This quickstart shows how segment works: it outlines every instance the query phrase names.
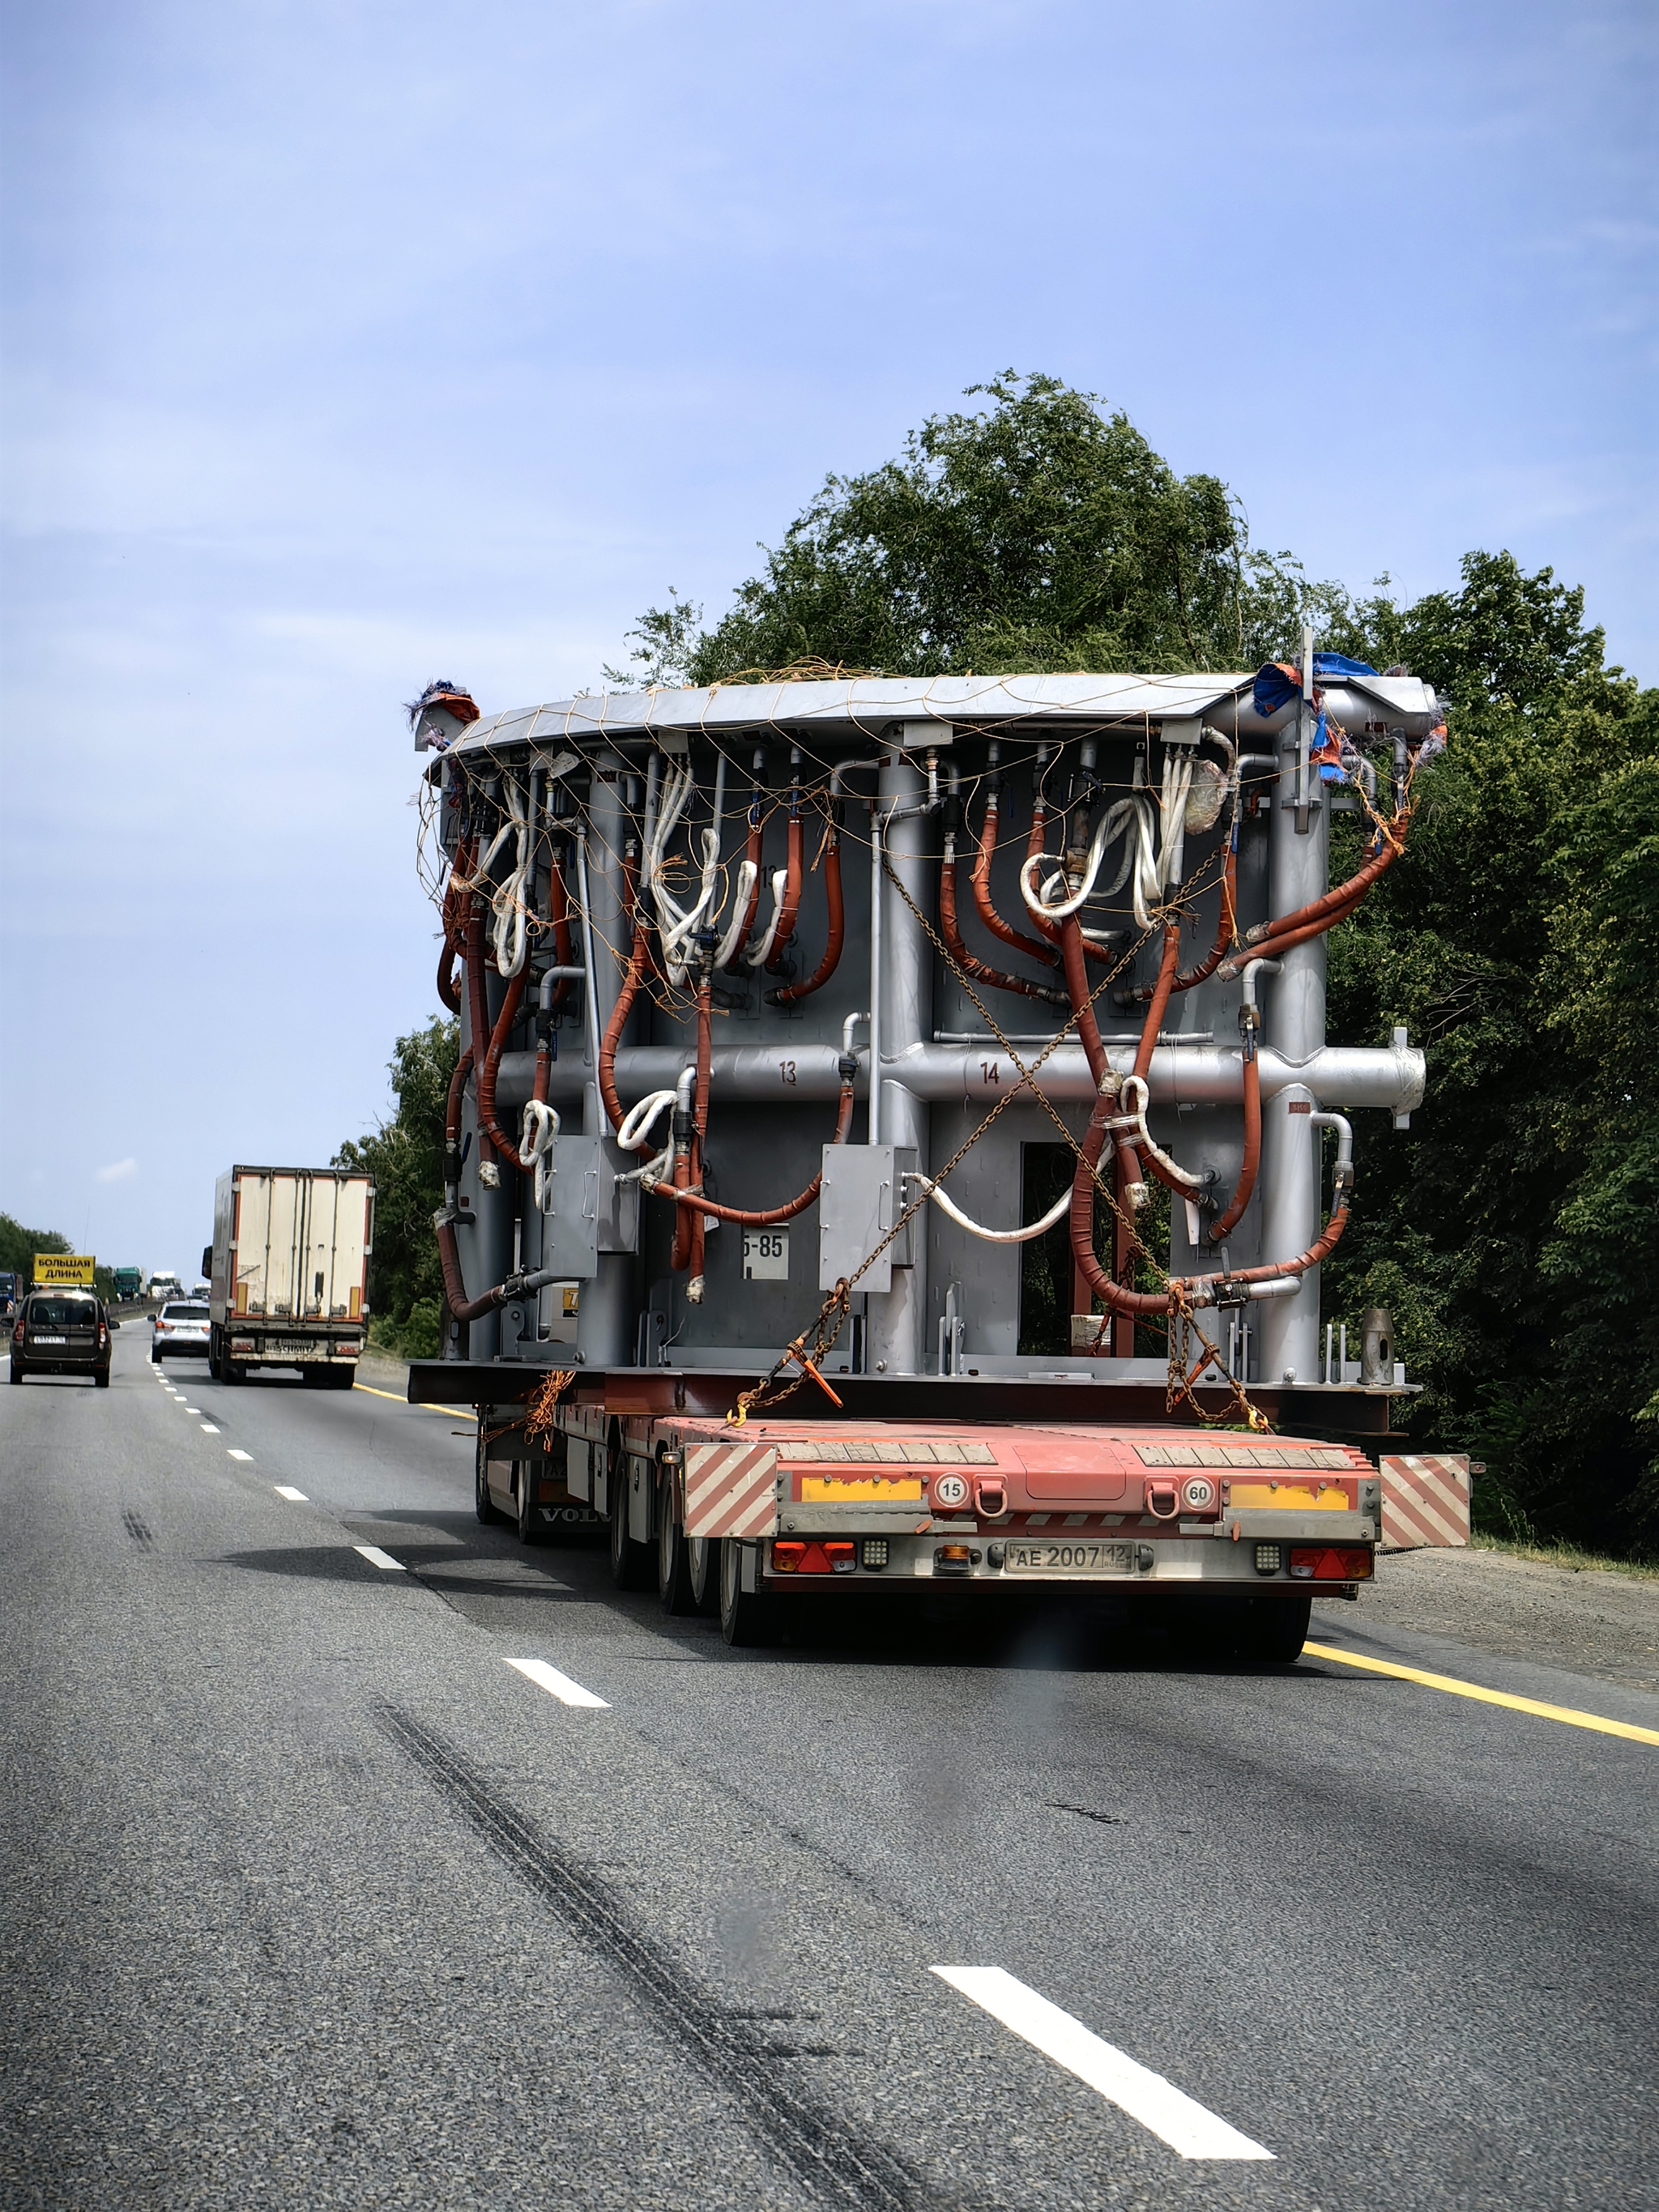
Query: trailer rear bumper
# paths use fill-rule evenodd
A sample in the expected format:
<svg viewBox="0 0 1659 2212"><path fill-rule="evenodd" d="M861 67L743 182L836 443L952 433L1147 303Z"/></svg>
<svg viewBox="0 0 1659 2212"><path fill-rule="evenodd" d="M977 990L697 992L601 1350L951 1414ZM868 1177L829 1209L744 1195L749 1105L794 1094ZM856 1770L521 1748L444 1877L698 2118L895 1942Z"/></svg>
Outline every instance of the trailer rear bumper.
<svg viewBox="0 0 1659 2212"><path fill-rule="evenodd" d="M1022 1591L1039 1587L1112 1591L1152 1588L1237 1591L1272 1586L1352 1585L1372 1578L1376 1548L1369 1540L1325 1528L1306 1540L1298 1528L1283 1530L1272 1538L1234 1541L1206 1537L1146 1539L1080 1531L1027 1535L988 1534L979 1528L934 1528L921 1534L853 1534L839 1530L763 1540L745 1547L745 1566L752 1556L755 1587L777 1590L951 1583L987 1590ZM1326 1514L1321 1520L1359 1518Z"/></svg>

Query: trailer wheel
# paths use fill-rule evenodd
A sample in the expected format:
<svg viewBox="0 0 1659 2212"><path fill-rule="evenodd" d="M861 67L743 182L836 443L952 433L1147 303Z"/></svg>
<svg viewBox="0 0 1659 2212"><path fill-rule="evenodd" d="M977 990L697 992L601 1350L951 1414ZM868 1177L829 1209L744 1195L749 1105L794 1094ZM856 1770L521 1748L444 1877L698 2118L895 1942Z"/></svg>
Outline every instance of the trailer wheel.
<svg viewBox="0 0 1659 2212"><path fill-rule="evenodd" d="M239 1385L245 1382L246 1370L234 1364L228 1354L222 1357L220 1379L226 1386Z"/></svg>
<svg viewBox="0 0 1659 2212"><path fill-rule="evenodd" d="M478 1522L486 1525L501 1522L506 1517L494 1504L489 1492L484 1423L480 1419L475 1453L475 1511Z"/></svg>
<svg viewBox="0 0 1659 2212"><path fill-rule="evenodd" d="M1259 1595L1246 1601L1248 1609L1238 1632L1237 1646L1242 1656L1265 1662L1288 1663L1300 1657L1310 1624L1311 1593L1281 1598Z"/></svg>
<svg viewBox="0 0 1659 2212"><path fill-rule="evenodd" d="M729 1646L755 1648L775 1640L775 1601L757 1592L745 1592L741 1585L744 1546L741 1539L724 1538L720 1544L720 1605L722 1635Z"/></svg>
<svg viewBox="0 0 1659 2212"><path fill-rule="evenodd" d="M220 1332L216 1327L210 1326L208 1364L210 1378L216 1382L222 1380L222 1353Z"/></svg>
<svg viewBox="0 0 1659 2212"><path fill-rule="evenodd" d="M613 1466L608 1486L609 1502L610 1563L613 1585L623 1591L648 1588L654 1571L651 1547L631 1537L629 1531L629 1497L630 1476L624 1455L617 1454L619 1464Z"/></svg>
<svg viewBox="0 0 1659 2212"><path fill-rule="evenodd" d="M699 1615L712 1616L720 1611L720 1539L690 1538L686 1540L690 1582L695 1609Z"/></svg>
<svg viewBox="0 0 1659 2212"><path fill-rule="evenodd" d="M665 1468L659 1475L658 1491L659 1527L657 1577L659 1600L665 1614L684 1617L699 1609L692 1586L689 1544L678 1513L673 1469Z"/></svg>

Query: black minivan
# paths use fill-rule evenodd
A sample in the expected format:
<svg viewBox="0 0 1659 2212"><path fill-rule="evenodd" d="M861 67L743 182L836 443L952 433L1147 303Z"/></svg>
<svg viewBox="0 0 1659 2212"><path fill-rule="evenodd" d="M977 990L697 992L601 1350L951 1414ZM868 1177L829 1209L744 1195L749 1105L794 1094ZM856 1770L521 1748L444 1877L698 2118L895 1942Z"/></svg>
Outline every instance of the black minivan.
<svg viewBox="0 0 1659 2212"><path fill-rule="evenodd" d="M34 1290L24 1299L12 1329L9 1378L13 1384L21 1383L27 1373L93 1376L98 1388L110 1385L112 1350L109 1322L101 1301L90 1291L70 1289Z"/></svg>

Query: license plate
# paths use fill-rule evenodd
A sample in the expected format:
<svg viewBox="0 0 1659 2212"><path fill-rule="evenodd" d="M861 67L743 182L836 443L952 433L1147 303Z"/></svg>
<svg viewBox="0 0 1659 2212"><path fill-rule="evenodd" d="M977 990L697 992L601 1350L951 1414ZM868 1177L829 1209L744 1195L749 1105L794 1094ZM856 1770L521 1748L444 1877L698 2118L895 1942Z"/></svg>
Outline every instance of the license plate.
<svg viewBox="0 0 1659 2212"><path fill-rule="evenodd" d="M36 1345L64 1346L67 1342L67 1338L58 1335L36 1335L30 1340Z"/></svg>
<svg viewBox="0 0 1659 2212"><path fill-rule="evenodd" d="M1133 1575L1134 1547L1124 1542L1058 1539L1039 1540L1025 1539L1008 1541L1005 1546L1004 1573L1084 1577Z"/></svg>

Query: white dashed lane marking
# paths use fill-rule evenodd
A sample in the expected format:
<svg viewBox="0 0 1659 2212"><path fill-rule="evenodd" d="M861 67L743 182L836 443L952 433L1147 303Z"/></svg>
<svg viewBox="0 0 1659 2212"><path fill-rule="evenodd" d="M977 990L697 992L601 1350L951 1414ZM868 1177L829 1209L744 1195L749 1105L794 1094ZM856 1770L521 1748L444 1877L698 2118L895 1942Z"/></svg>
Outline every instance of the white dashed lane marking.
<svg viewBox="0 0 1659 2212"><path fill-rule="evenodd" d="M204 1421L199 1424L203 1432L211 1435L221 1433L220 1430L216 1425Z"/></svg>
<svg viewBox="0 0 1659 2212"><path fill-rule="evenodd" d="M539 1660L510 1658L506 1662L566 1705L574 1707L609 1710L608 1702L597 1696L547 1662Z"/></svg>
<svg viewBox="0 0 1659 2212"><path fill-rule="evenodd" d="M230 1448L228 1451L228 1455L237 1462L251 1462L252 1455L244 1450Z"/></svg>
<svg viewBox="0 0 1659 2212"><path fill-rule="evenodd" d="M373 1565L384 1571L404 1571L402 1563L392 1557L377 1546L359 1544L353 1548Z"/></svg>
<svg viewBox="0 0 1659 2212"><path fill-rule="evenodd" d="M290 1486L276 1485L274 1488L277 1495L291 1502L308 1502L307 1495L298 1489Z"/></svg>
<svg viewBox="0 0 1659 2212"><path fill-rule="evenodd" d="M1098 2037L1070 2015L1000 1967L935 1966L931 1970L1028 2042L1127 2113L1185 2158L1272 2160L1276 2155L1236 2130L1164 2078Z"/></svg>

